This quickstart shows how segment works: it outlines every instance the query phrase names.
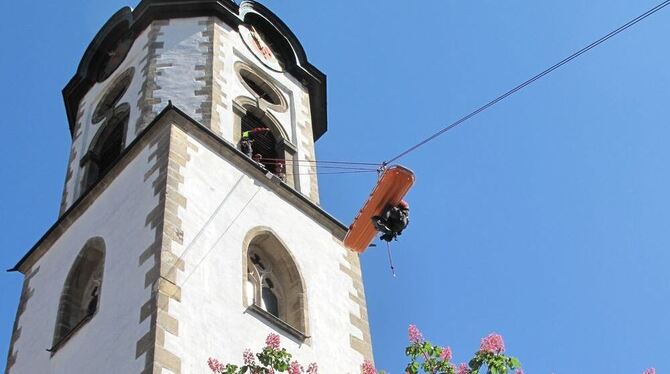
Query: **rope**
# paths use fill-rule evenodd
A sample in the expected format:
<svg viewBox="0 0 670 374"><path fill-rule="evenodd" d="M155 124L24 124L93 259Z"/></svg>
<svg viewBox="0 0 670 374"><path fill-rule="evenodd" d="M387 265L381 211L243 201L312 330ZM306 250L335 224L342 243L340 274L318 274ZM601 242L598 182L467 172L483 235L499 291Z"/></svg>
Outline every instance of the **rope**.
<svg viewBox="0 0 670 374"><path fill-rule="evenodd" d="M347 161L334 161L318 160L298 159L288 160L277 158L263 158L263 160L291 163L306 163L329 164L353 165L361 165L379 167L380 163L363 162Z"/></svg>
<svg viewBox="0 0 670 374"><path fill-rule="evenodd" d="M261 190L262 188L259 186L254 193L248 200L223 231L217 238L210 248L195 266L191 272L187 274L183 281L178 285L180 289L186 284L191 277L197 270L201 266L204 261L212 252L217 246L221 240L242 214ZM170 297L174 296L175 291Z"/></svg>
<svg viewBox="0 0 670 374"><path fill-rule="evenodd" d="M200 229L195 236L186 247L176 261L172 264L168 270L168 274L172 272L179 262L185 258L186 254L190 251L193 246L199 239L205 231L208 226L210 225L226 203L244 179L244 176L241 176L233 186L226 194L215 209L209 216L206 222L202 225Z"/></svg>
<svg viewBox="0 0 670 374"><path fill-rule="evenodd" d="M393 277L397 277L396 276L395 268L393 264L390 246L390 242L386 241L387 247L387 251L390 267Z"/></svg>
<svg viewBox="0 0 670 374"><path fill-rule="evenodd" d="M353 174L372 173L376 173L376 170L358 170L356 171L347 171L331 172L327 172L305 173L286 173L286 175L328 175L349 174Z"/></svg>
<svg viewBox="0 0 670 374"><path fill-rule="evenodd" d="M592 49L598 46L613 37L636 24L670 4L670 0L666 0L637 17L588 45L522 83L468 114L464 116L416 144L387 161L384 163L387 164L393 162L403 157L448 131L472 118L529 85L540 79Z"/></svg>
<svg viewBox="0 0 670 374"><path fill-rule="evenodd" d="M377 169L360 167L361 166L337 166L325 165L321 165L317 168L322 169L352 170L365 171L377 171ZM269 159L261 159L260 162L266 165L283 165L283 163L281 162L268 162L264 161Z"/></svg>

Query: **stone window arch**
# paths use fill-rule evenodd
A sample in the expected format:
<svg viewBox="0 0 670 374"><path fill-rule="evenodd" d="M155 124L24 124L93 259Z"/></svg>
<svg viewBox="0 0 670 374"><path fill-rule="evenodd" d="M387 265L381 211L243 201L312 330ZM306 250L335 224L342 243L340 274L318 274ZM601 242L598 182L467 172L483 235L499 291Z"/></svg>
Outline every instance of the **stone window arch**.
<svg viewBox="0 0 670 374"><path fill-rule="evenodd" d="M103 239L98 236L87 241L75 260L69 271L61 294L54 334L52 351L54 351L66 341L79 329L89 321L97 313L100 303L100 299L104 269L105 251L105 244Z"/></svg>
<svg viewBox="0 0 670 374"><path fill-rule="evenodd" d="M119 103L126 93L132 82L135 71L136 70L132 67L119 74L108 86L108 88L104 94L100 99L93 112L91 120L92 124L97 124L107 118L113 117L114 112L117 108Z"/></svg>
<svg viewBox="0 0 670 374"><path fill-rule="evenodd" d="M286 247L282 242L270 229L258 228L249 233L245 241L244 254L245 279L244 298L247 307L274 323L280 328L302 341L307 338L308 326L306 292L303 279L295 261Z"/></svg>
<svg viewBox="0 0 670 374"><path fill-rule="evenodd" d="M257 106L264 110L269 109L279 112L285 112L288 108L288 103L283 93L276 85L272 83L273 79L261 72L242 62L239 61L233 66L239 81L247 92L253 96Z"/></svg>
<svg viewBox="0 0 670 374"><path fill-rule="evenodd" d="M84 177L82 183L83 191L87 191L95 184L109 171L119 158L125 146L125 139L129 117L130 107L126 102L115 108L109 115L107 119L94 137L88 151L80 161L80 166L85 169Z"/></svg>
<svg viewBox="0 0 670 374"><path fill-rule="evenodd" d="M253 142L253 153L260 155L259 163L267 170L277 175L288 184L293 187L297 185L297 176L296 167L293 162L297 149L290 141L287 134L280 123L269 111L265 111L260 108L255 100L247 97L238 97L234 102L235 121L234 130L234 142L242 148L241 141L243 132L256 128L267 128L271 130L255 136Z"/></svg>

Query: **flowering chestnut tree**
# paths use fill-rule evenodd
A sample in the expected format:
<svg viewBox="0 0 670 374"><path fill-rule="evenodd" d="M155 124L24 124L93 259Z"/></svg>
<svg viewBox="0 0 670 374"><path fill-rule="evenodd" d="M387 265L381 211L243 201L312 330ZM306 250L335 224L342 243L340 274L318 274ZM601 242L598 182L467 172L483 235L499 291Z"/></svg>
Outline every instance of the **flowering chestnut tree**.
<svg viewBox="0 0 670 374"><path fill-rule="evenodd" d="M318 374L318 365L315 363L310 363L306 368L300 364L297 360L292 360L292 355L283 348L280 347L280 336L270 333L266 339L266 344L260 353L254 354L248 349L243 352L243 365L225 364L214 358L209 358L208 363L209 367L214 373L221 374L271 374L288 372L290 374Z"/></svg>
<svg viewBox="0 0 670 374"><path fill-rule="evenodd" d="M410 325L408 331L409 345L404 352L410 360L404 371L409 374L415 374L422 372L433 374L477 374L481 373L496 374L506 374L512 370L517 374L523 374L521 364L517 358L504 355L505 347L502 336L492 333L481 340L480 348L468 364L464 363L457 365L451 362L453 352L449 346L443 347L433 344L425 339L416 326Z"/></svg>
<svg viewBox="0 0 670 374"><path fill-rule="evenodd" d="M452 363L452 351L450 347L434 345L425 339L419 329L411 324L408 329L409 346L405 348L405 354L410 359L405 369L405 374L416 374L420 373L437 374L525 374L518 359L505 354L505 344L502 336L492 333L481 339L479 349L469 361L458 364ZM243 352L243 365L225 364L214 358L208 360L209 367L215 374L274 374L278 373L299 374L318 374L318 367L316 363L312 363L305 367L297 361L292 359L292 355L280 346L280 337L275 334L269 334L266 340L266 344L260 353L254 354L248 349ZM361 366L361 374L383 374L384 370L379 373L371 361L365 360ZM656 374L655 368L644 370L643 374Z"/></svg>

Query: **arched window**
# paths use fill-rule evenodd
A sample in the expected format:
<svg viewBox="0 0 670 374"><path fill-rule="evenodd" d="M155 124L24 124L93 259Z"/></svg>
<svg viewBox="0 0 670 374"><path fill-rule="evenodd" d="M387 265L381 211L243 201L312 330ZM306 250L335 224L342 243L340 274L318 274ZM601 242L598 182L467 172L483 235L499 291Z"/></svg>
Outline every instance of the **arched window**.
<svg viewBox="0 0 670 374"><path fill-rule="evenodd" d="M271 113L278 113L285 112L288 108L288 103L286 97L269 76L242 62L237 62L234 66L240 84L248 93L235 99L236 111L239 116L239 124L235 129L239 137L235 140L239 141L240 150L261 164L269 171L273 173L292 186L294 182L286 179L286 174L294 174L286 169L293 169L292 157L296 150L288 138L282 126ZM269 129L269 131L263 131L253 132L254 129ZM246 138L245 134L250 134Z"/></svg>
<svg viewBox="0 0 670 374"><path fill-rule="evenodd" d="M241 133L259 128L268 128L270 131L256 133L252 137L252 141L253 157L262 164L268 170L274 173L282 172L277 168L285 166L284 144L283 139L276 129L276 126L263 115L253 110L248 110L241 120Z"/></svg>
<svg viewBox="0 0 670 374"><path fill-rule="evenodd" d="M264 105L278 112L283 112L287 110L287 102L280 90L267 79L263 78L246 65L239 63L235 65L239 80L242 84L257 100L262 101Z"/></svg>
<svg viewBox="0 0 670 374"><path fill-rule="evenodd" d="M132 82L134 75L135 69L131 67L122 73L109 84L109 87L96 106L91 119L91 123L96 124L104 120L104 119L113 117L114 112L117 108L119 103L126 93Z"/></svg>
<svg viewBox="0 0 670 374"><path fill-rule="evenodd" d="M92 318L97 311L100 303L100 299L104 267L105 247L103 238L96 237L89 240L79 254L70 269L64 285L60 300L54 335L52 351L60 346L77 330Z"/></svg>
<svg viewBox="0 0 670 374"><path fill-rule="evenodd" d="M274 316L280 319L280 306L279 306L281 290L273 280L276 276L273 272L273 264L267 261L267 259L261 258L259 248L251 248L249 259L250 265L248 269L249 274L250 290L252 295L252 303Z"/></svg>
<svg viewBox="0 0 670 374"><path fill-rule="evenodd" d="M104 176L111 168L115 163L122 152L124 145L124 139L129 116L129 104L122 104L116 108L109 118L104 124L92 142L88 152L81 160L81 166L86 169L85 177L83 183L83 190L86 191Z"/></svg>
<svg viewBox="0 0 670 374"><path fill-rule="evenodd" d="M279 326L299 339L305 339L307 322L306 313L305 291L303 282L295 262L288 251L274 234L268 231L262 231L250 240L247 248L246 259L246 299L249 306L264 316L278 323Z"/></svg>

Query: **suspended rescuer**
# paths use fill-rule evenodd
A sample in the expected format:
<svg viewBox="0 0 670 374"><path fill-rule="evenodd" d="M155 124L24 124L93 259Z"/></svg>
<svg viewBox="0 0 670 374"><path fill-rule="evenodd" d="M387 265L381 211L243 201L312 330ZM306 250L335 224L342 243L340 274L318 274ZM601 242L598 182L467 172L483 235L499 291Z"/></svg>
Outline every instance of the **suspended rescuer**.
<svg viewBox="0 0 670 374"><path fill-rule="evenodd" d="M372 219L374 225L377 230L383 234L380 238L381 239L389 242L399 236L409 223L409 206L407 202L402 199L397 205L386 209L380 216L373 216Z"/></svg>

